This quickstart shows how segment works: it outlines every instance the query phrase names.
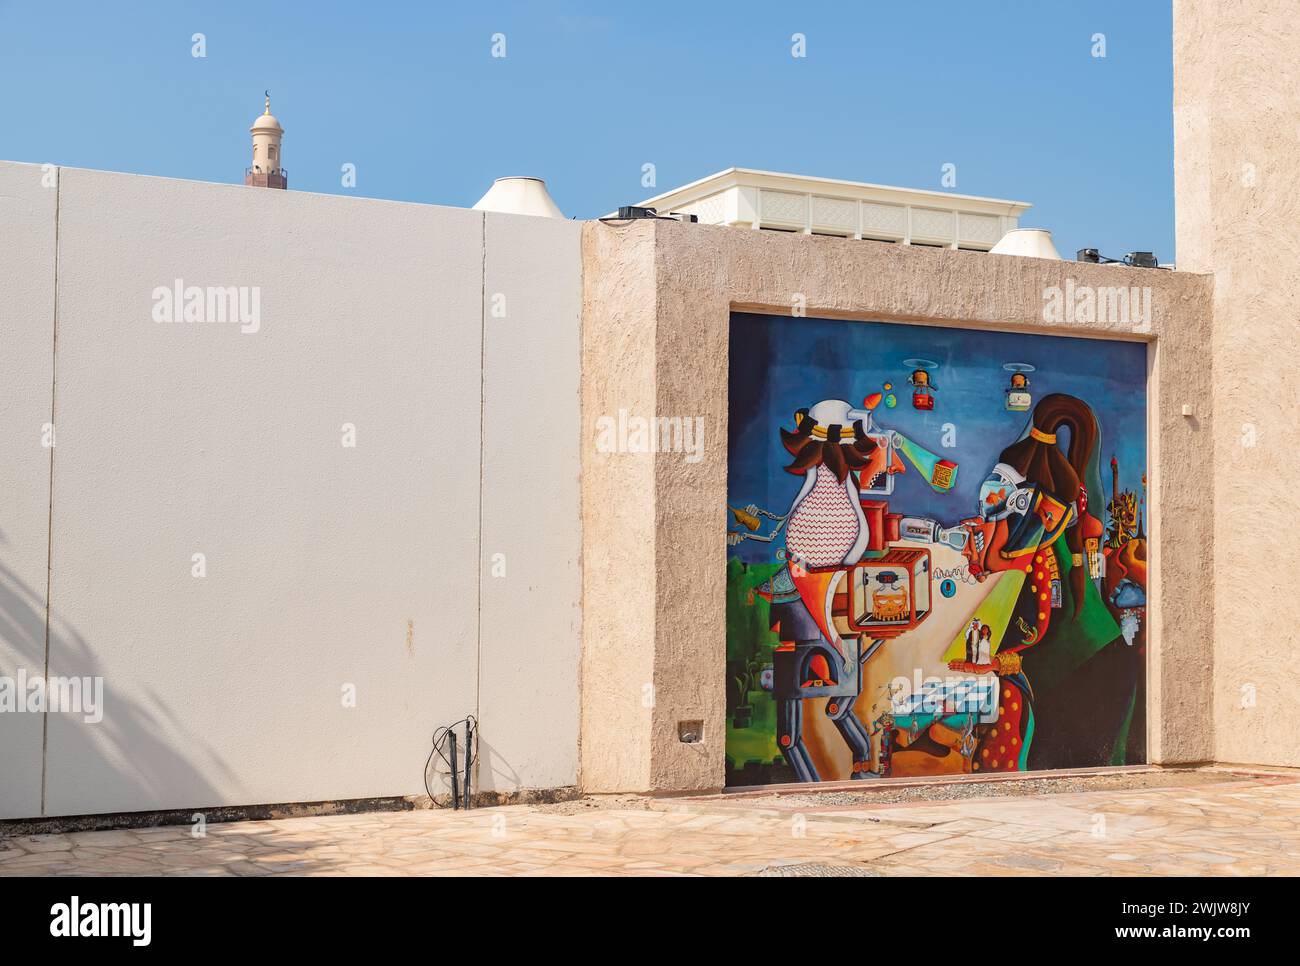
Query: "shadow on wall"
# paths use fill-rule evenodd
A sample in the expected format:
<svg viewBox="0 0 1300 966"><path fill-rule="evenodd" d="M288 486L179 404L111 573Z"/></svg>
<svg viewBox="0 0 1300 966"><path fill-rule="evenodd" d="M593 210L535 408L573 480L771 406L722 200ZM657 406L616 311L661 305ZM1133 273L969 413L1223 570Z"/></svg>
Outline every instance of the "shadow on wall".
<svg viewBox="0 0 1300 966"><path fill-rule="evenodd" d="M45 774L62 775L59 794L46 800L51 780L21 798L46 803L34 814L8 814L12 806L1 806L0 819L126 810L112 806L114 802L146 803L158 799L158 788L188 788L196 807L221 800L210 777L233 778L229 768L190 732L182 731L161 697L147 691L148 704L128 702L105 675L88 642L74 629L58 621L50 621L50 673L102 680L102 720L87 723L83 712L56 712L67 717L70 727L59 727L56 737L52 720L44 721L49 738ZM43 594L24 583L7 565L0 561L0 636L17 662L17 667L0 667L0 674L14 680L22 670L29 682L45 674L46 636L46 610ZM0 713L0 742L12 762L29 755L34 767L22 771L41 776L42 732L24 724L31 717L30 713ZM107 802L107 807L68 809L59 805L70 798L74 803ZM111 769L113 787L104 789L106 769ZM77 788L68 782L98 784L99 788ZM0 530L0 552L9 542Z"/></svg>
<svg viewBox="0 0 1300 966"><path fill-rule="evenodd" d="M498 754L491 743L485 740L480 743L478 767L481 773L490 776L489 784L492 790L518 790L522 788L522 779L516 770L503 758Z"/></svg>

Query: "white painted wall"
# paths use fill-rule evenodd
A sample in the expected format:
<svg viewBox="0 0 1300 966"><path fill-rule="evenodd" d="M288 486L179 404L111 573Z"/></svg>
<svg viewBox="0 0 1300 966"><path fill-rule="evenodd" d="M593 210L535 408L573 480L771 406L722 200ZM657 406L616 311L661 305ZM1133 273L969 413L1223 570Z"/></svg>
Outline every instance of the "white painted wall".
<svg viewBox="0 0 1300 966"><path fill-rule="evenodd" d="M555 322L580 318L581 292L570 271L554 271L558 260L579 257L579 223L490 213L486 215L484 464L482 551L483 592L480 704L483 729L481 746L484 788L555 787L576 783L579 711L576 680L581 638L579 488L579 326ZM506 316L493 316L494 297ZM573 364L552 365L550 360L574 360Z"/></svg>
<svg viewBox="0 0 1300 966"><path fill-rule="evenodd" d="M21 670L31 677L44 671L50 450L42 446L42 426L50 421L53 347L56 190L51 182L42 185L43 170L39 165L0 164L0 547L0 676L16 678ZM0 712L0 817L40 814L43 715L38 713Z"/></svg>
<svg viewBox="0 0 1300 966"><path fill-rule="evenodd" d="M499 790L570 785L576 780L579 619L577 438L580 259L576 224L460 210L64 169L59 192L59 265L49 661L51 674L104 675L104 722L47 714L46 815L417 794L434 727L475 712L482 726L481 785ZM244 335L235 324L154 322L152 291L179 278L191 286L260 286L261 330ZM3 816L31 815L30 799L3 799ZM491 318L490 292L507 293L508 318ZM490 576L494 552L506 554L507 577ZM44 396L49 409L49 322L46 318ZM355 425L356 448L341 445L344 423ZM195 553L206 555L207 577L192 576ZM356 707L343 707L343 686L355 685ZM0 240L0 265L20 257Z"/></svg>

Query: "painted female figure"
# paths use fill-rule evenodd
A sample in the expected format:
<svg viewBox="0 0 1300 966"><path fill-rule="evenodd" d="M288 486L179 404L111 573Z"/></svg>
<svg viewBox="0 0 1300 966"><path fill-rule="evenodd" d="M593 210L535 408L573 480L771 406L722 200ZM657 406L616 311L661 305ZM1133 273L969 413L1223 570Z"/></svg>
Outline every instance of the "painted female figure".
<svg viewBox="0 0 1300 966"><path fill-rule="evenodd" d="M1054 394L1044 397L1035 408L1028 435L1003 450L980 490L979 516L962 522L973 535L966 548L972 574L981 580L997 572L1022 583L997 651L989 656L982 646L980 656L1000 678L998 721L982 726L973 769L980 771L1016 771L1028 768L1030 747L1038 730L1031 676L1055 688L1119 633L1112 620L1099 620L1100 600L1086 564L1082 515L1086 515L1085 478L1095 461L1099 430L1091 407L1073 396ZM1057 434L1068 432L1068 449L1063 453ZM1070 718L1080 720L1078 708Z"/></svg>

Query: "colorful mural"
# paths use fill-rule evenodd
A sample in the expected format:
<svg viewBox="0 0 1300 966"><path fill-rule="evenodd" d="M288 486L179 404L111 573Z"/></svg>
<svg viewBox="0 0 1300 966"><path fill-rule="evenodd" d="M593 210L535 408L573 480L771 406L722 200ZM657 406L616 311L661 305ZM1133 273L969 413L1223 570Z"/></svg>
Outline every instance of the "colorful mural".
<svg viewBox="0 0 1300 966"><path fill-rule="evenodd" d="M1143 344L912 325L734 314L731 319L727 593L728 785L1001 772L1146 762L1146 348Z"/></svg>

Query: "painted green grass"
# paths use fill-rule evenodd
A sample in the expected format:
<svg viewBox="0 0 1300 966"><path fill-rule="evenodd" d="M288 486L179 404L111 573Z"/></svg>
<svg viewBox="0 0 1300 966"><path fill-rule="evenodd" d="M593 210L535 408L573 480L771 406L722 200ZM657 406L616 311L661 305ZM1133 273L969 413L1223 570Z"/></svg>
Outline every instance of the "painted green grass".
<svg viewBox="0 0 1300 966"><path fill-rule="evenodd" d="M750 593L779 570L781 565L776 563L746 565L735 558L730 558L727 570L727 606L726 645L728 676L734 679L746 665L764 666L771 663L778 638L770 629L770 607L767 601L757 595L749 602ZM752 709L752 719L747 727L735 728L736 685L729 683L726 743L726 756L732 768L742 768L749 762L768 764L782 759L775 739L776 709L771 693L760 689L755 676L754 686L745 696Z"/></svg>

